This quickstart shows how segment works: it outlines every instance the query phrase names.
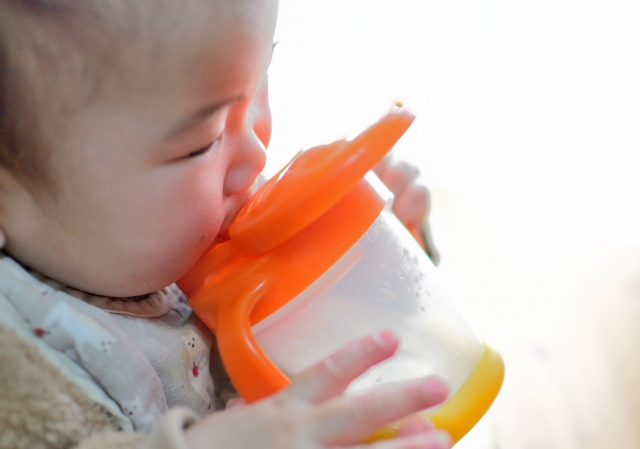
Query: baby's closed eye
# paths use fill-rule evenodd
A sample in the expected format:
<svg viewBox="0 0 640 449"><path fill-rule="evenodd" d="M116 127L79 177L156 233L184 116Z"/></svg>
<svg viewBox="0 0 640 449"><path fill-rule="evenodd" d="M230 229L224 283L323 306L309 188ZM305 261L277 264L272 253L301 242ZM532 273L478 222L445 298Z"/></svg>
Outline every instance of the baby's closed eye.
<svg viewBox="0 0 640 449"><path fill-rule="evenodd" d="M190 152L187 156L187 158L194 158L202 155L206 153L212 148L221 140L221 136L220 136L212 142L194 151Z"/></svg>

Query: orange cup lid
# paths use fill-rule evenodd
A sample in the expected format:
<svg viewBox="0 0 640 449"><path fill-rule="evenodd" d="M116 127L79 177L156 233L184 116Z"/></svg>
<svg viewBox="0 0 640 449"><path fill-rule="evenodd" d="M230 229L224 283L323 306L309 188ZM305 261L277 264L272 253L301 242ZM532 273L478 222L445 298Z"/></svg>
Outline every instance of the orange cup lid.
<svg viewBox="0 0 640 449"><path fill-rule="evenodd" d="M414 114L405 108L387 115L361 133L352 140L342 140L326 145L319 146L302 151L275 176L268 181L241 210L230 227L230 236L246 256L260 254L268 251L290 238L315 220L335 204L371 169L378 163L409 127L415 118Z"/></svg>

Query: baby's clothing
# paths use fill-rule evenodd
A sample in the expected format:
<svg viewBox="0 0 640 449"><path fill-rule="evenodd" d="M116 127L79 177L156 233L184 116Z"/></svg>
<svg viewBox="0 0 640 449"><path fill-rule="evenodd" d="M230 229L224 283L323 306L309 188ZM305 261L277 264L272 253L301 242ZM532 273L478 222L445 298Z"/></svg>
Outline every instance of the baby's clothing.
<svg viewBox="0 0 640 449"><path fill-rule="evenodd" d="M0 255L0 330L16 342L12 347L21 347L48 370L57 371L76 395L84 395L91 407L106 419L104 427L117 431L140 431L148 433L159 427L162 420L172 422L181 432L180 426L221 406L222 400L215 401L226 383L219 361L214 362L219 380L215 393L210 366L210 358L214 337L191 311L184 296L175 285L154 293L134 298L113 298L99 297L72 289L26 269L8 256ZM11 433L10 418L2 408L5 403L0 400L0 434ZM21 388L20 379L12 379L5 364L0 366L0 378L14 384L13 391ZM164 419L169 409L179 406L186 407L192 412L181 410ZM20 352L12 351L12 362L23 356ZM9 447L4 440L0 436L0 446ZM45 444L38 447L59 447ZM8 348L2 347L0 352L5 353Z"/></svg>

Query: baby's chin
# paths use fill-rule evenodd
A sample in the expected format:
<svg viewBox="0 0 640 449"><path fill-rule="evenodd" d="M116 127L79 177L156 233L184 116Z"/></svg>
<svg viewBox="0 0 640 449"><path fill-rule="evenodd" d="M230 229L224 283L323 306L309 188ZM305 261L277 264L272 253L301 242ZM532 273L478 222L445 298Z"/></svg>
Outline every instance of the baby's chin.
<svg viewBox="0 0 640 449"><path fill-rule="evenodd" d="M142 270L103 270L102 273L111 272L101 276L94 273L75 273L75 275L51 277L55 280L77 290L93 295L114 298L128 298L144 296L165 288L173 284L191 268L195 260L167 266L151 265Z"/></svg>
<svg viewBox="0 0 640 449"><path fill-rule="evenodd" d="M158 291L169 286L175 281L152 282L140 283L133 285L126 285L120 284L115 288L111 286L99 285L90 283L72 284L66 284L70 287L90 295L99 296L117 299L128 299L140 297L144 297L150 294Z"/></svg>

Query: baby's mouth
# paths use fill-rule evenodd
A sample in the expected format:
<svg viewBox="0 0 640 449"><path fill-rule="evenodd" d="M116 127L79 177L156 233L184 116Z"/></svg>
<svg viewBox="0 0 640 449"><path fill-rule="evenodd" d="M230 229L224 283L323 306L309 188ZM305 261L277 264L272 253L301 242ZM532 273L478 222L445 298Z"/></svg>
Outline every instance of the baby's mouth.
<svg viewBox="0 0 640 449"><path fill-rule="evenodd" d="M223 243L229 240L230 240L229 228L225 228L224 230L220 231L214 240L213 244Z"/></svg>

